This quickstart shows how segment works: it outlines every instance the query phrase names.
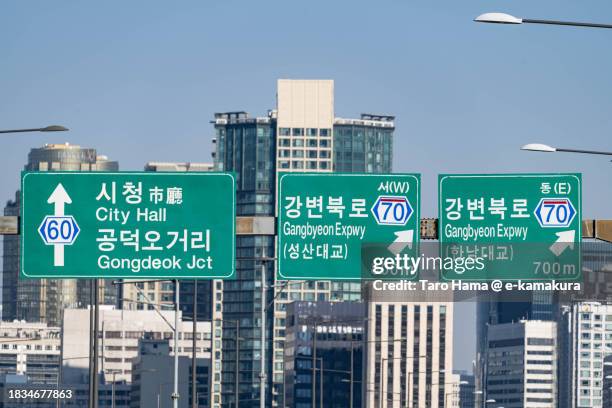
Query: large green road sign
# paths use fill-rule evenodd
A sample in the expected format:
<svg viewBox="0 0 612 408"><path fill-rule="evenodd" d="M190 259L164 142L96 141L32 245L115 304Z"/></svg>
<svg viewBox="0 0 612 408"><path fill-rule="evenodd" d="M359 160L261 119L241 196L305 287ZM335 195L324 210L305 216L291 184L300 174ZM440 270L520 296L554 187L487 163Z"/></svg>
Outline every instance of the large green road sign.
<svg viewBox="0 0 612 408"><path fill-rule="evenodd" d="M231 278L234 274L235 234L235 181L233 175L222 173L89 172L23 172L22 178L21 225L22 244L21 251L21 276L31 278Z"/></svg>
<svg viewBox="0 0 612 408"><path fill-rule="evenodd" d="M577 280L581 275L580 241L581 237L581 174L493 174L489 175L439 175L439 231L441 256L453 258L481 258L481 268L475 267L468 271L463 268L443 268L442 279L483 280L499 279L504 280Z"/></svg>
<svg viewBox="0 0 612 408"><path fill-rule="evenodd" d="M280 175L278 190L279 201L278 208L278 279L358 279L362 277L372 277L372 266L375 261L379 268L385 260L391 263L390 259L407 254L413 255L418 251L420 216L420 176L413 174L384 174L285 173ZM407 279L416 278L415 274L402 277Z"/></svg>

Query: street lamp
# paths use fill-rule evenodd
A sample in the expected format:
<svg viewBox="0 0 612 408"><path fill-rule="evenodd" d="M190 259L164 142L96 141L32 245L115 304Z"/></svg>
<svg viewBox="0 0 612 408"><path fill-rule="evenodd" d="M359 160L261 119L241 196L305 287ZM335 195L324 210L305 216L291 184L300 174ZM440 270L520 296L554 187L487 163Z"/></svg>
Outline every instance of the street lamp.
<svg viewBox="0 0 612 408"><path fill-rule="evenodd" d="M565 21L546 20L536 19L519 18L506 13L493 12L491 13L485 13L480 15L473 20L476 22L502 24L522 24L526 23L535 24L556 25L581 27L602 28L612 28L612 25L607 24L589 23Z"/></svg>
<svg viewBox="0 0 612 408"><path fill-rule="evenodd" d="M525 145L521 147L521 150L530 151L550 153L553 152L579 153L582 154L603 155L612 156L612 152L601 151L587 150L577 149L559 148L550 146L545 144L535 143L531 143Z"/></svg>
<svg viewBox="0 0 612 408"><path fill-rule="evenodd" d="M69 129L63 126L57 125L51 125L41 128L18 129L10 130L0 130L0 133L12 133L33 132L49 132L64 131L68 131Z"/></svg>

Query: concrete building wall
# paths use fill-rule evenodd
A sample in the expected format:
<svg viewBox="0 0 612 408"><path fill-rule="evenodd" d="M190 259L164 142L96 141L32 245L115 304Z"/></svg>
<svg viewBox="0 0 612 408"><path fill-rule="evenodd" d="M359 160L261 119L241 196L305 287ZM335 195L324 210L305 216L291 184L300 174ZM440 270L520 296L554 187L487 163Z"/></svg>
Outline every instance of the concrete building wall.
<svg viewBox="0 0 612 408"><path fill-rule="evenodd" d="M509 408L521 408L527 406L537 408L555 408L557 403L557 359L556 322L525 320L515 323L509 323L489 326L488 332L487 359L485 382L485 394L487 399L493 399L499 404Z"/></svg>
<svg viewBox="0 0 612 408"><path fill-rule="evenodd" d="M169 339L172 352L174 352L173 332L166 321L155 311L135 311L117 310L111 307L102 307L100 311L100 337L99 364L100 370L109 376L111 372L117 371L116 380L131 382L132 378L131 367L133 359L138 356L138 342L144 333L150 333L155 339ZM64 353L63 357L62 378L69 383L79 383L86 382L88 373L89 323L89 309L67 309L64 314L62 347ZM197 331L199 335L197 357L210 359L212 347L212 334L210 322L197 322ZM191 356L192 350L192 323L180 319L180 334L178 346L179 355ZM174 322L174 312L162 311L161 313L168 322Z"/></svg>
<svg viewBox="0 0 612 408"><path fill-rule="evenodd" d="M31 384L56 384L59 373L61 353L60 348L61 343L59 327L49 327L44 323L29 323L20 321L0 322L0 374L9 375L20 375L27 376Z"/></svg>
<svg viewBox="0 0 612 408"><path fill-rule="evenodd" d="M453 374L453 302L388 302L371 300L368 304L368 338L366 370L366 399L368 406L380 406L382 397L382 406L395 408L427 406L433 408L443 407L446 394L454 389L456 380Z"/></svg>

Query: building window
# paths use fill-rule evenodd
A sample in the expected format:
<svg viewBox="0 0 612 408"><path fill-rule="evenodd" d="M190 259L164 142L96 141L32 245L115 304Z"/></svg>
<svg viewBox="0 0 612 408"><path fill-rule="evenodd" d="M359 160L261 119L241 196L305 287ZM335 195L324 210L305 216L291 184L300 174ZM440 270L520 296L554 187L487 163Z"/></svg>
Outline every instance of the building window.
<svg viewBox="0 0 612 408"><path fill-rule="evenodd" d="M293 136L303 136L304 134L304 129L302 128L293 128Z"/></svg>
<svg viewBox="0 0 612 408"><path fill-rule="evenodd" d="M317 136L317 129L315 128L308 128L307 131L306 135L309 136Z"/></svg>
<svg viewBox="0 0 612 408"><path fill-rule="evenodd" d="M322 137L327 137L331 136L331 132L330 129L320 129L319 134Z"/></svg>
<svg viewBox="0 0 612 408"><path fill-rule="evenodd" d="M288 128L279 128L279 132L280 136L290 136L290 129Z"/></svg>

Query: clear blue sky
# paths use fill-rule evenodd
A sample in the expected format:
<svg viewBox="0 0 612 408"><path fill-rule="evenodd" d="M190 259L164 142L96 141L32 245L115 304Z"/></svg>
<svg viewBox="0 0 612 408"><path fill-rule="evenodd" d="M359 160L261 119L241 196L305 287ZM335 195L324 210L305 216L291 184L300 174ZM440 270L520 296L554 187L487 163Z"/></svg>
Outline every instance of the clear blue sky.
<svg viewBox="0 0 612 408"><path fill-rule="evenodd" d="M612 22L612 4L608 1L462 1L458 2L376 1L184 1L26 2L5 0L0 7L0 130L60 123L72 129L70 133L2 135L0 170L0 199L12 198L29 149L50 142L68 142L94 148L119 162L122 170L142 169L146 161L210 161L212 127L208 122L216 111L243 109L257 115L274 106L276 78L327 78L336 80L336 116L356 116L362 111L397 115L394 171L423 173L423 216L436 216L437 173L447 172L493 172L566 171L584 173L584 217L611 218L610 161L601 157L519 152L521 144L537 141L559 146L612 150L612 56L610 49L612 30L583 29L543 26L506 26L475 24L471 19L485 11L506 11L522 17ZM473 349L472 321L457 326L457 350ZM470 366L468 353L458 353L460 369ZM461 320L469 317L462 306Z"/></svg>

